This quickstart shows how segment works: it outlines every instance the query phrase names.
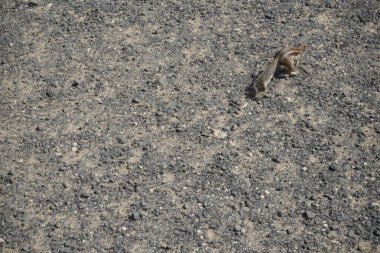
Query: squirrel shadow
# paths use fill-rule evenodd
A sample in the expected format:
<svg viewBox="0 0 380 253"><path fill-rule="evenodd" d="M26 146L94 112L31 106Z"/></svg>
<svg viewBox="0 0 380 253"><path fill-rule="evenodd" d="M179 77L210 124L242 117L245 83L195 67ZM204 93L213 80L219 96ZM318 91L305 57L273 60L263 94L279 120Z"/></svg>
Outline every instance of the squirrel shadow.
<svg viewBox="0 0 380 253"><path fill-rule="evenodd" d="M253 79L251 83L246 87L245 91L245 95L247 99L251 99L252 100L257 101L257 92L255 86L255 82L257 78L257 76L252 75Z"/></svg>
<svg viewBox="0 0 380 253"><path fill-rule="evenodd" d="M285 79L289 77L289 75L286 69L287 68L282 67L278 67L275 72L273 77L276 79Z"/></svg>
<svg viewBox="0 0 380 253"><path fill-rule="evenodd" d="M251 76L253 80L252 81L246 88L245 91L246 98L254 101L258 101L259 98L263 97L267 97L266 92L258 92L255 87L255 84L259 74L252 74ZM289 77L288 73L285 68L280 67L278 68L277 68L274 74L273 78L278 79L285 79Z"/></svg>

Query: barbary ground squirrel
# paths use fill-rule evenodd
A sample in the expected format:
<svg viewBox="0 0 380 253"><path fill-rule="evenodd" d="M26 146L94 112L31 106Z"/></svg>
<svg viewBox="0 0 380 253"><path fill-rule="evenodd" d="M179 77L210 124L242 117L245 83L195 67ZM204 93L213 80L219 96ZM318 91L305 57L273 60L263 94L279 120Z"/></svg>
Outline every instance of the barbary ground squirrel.
<svg viewBox="0 0 380 253"><path fill-rule="evenodd" d="M256 92L263 92L267 90L267 86L274 74L278 66L282 66L286 68L290 77L296 75L295 69L299 63L299 62L308 46L304 44L296 48L284 48L277 52L272 60L268 63L263 71L259 75L256 81Z"/></svg>

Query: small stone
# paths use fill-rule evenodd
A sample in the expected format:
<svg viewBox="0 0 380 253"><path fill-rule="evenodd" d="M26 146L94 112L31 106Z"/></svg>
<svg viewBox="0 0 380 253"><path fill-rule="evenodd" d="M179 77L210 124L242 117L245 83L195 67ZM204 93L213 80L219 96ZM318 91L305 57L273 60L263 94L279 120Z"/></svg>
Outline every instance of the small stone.
<svg viewBox="0 0 380 253"><path fill-rule="evenodd" d="M231 131L236 131L238 129L238 125L237 124L234 124L233 126L232 124Z"/></svg>
<svg viewBox="0 0 380 253"><path fill-rule="evenodd" d="M79 82L77 81L75 81L70 85L75 88L79 86Z"/></svg>
<svg viewBox="0 0 380 253"><path fill-rule="evenodd" d="M287 228L286 231L287 234L290 234L294 233L294 229L292 228Z"/></svg>
<svg viewBox="0 0 380 253"><path fill-rule="evenodd" d="M314 212L310 211L306 211L305 214L307 219L313 219L317 216L316 215Z"/></svg>
<svg viewBox="0 0 380 253"><path fill-rule="evenodd" d="M59 252L64 253L71 253L74 251L70 249L72 248L70 248L65 246L66 247L60 248Z"/></svg>
<svg viewBox="0 0 380 253"><path fill-rule="evenodd" d="M355 238L356 236L355 232L352 228L348 233L347 235L352 238Z"/></svg>
<svg viewBox="0 0 380 253"><path fill-rule="evenodd" d="M156 84L161 84L159 85L167 86L168 84L168 80L166 76L164 76L160 77L157 81L156 79Z"/></svg>
<svg viewBox="0 0 380 253"><path fill-rule="evenodd" d="M329 166L329 170L332 171L336 171L337 170L336 165L332 164Z"/></svg>
<svg viewBox="0 0 380 253"><path fill-rule="evenodd" d="M326 4L326 7L330 8L334 8L336 5L334 0L328 0Z"/></svg>
<svg viewBox="0 0 380 253"><path fill-rule="evenodd" d="M358 250L364 252L368 252L369 249L364 241L359 241L358 246Z"/></svg>
<svg viewBox="0 0 380 253"><path fill-rule="evenodd" d="M311 131L315 131L316 129L310 122L306 122L306 128L310 130Z"/></svg>
<svg viewBox="0 0 380 253"><path fill-rule="evenodd" d="M140 103L140 100L137 98L135 98L131 101L134 103Z"/></svg>
<svg viewBox="0 0 380 253"><path fill-rule="evenodd" d="M140 219L140 214L137 212L132 212L131 216L130 214L130 219L135 221Z"/></svg>
<svg viewBox="0 0 380 253"><path fill-rule="evenodd" d="M265 14L265 18L268 19L274 19L274 16L269 14Z"/></svg>
<svg viewBox="0 0 380 253"><path fill-rule="evenodd" d="M189 210L191 207L192 206L188 203L186 203L182 206L184 210Z"/></svg>
<svg viewBox="0 0 380 253"><path fill-rule="evenodd" d="M225 126L224 128L223 126L223 131L231 131L231 128L229 126Z"/></svg>
<svg viewBox="0 0 380 253"><path fill-rule="evenodd" d="M52 91L47 91L45 94L46 97L51 98L55 96L56 94Z"/></svg>
<svg viewBox="0 0 380 253"><path fill-rule="evenodd" d="M38 6L38 1L34 0L30 0L29 2L28 0L28 6L30 7L34 7Z"/></svg>
<svg viewBox="0 0 380 253"><path fill-rule="evenodd" d="M311 74L312 72L312 68L310 66L304 65L300 67L306 74Z"/></svg>
<svg viewBox="0 0 380 253"><path fill-rule="evenodd" d="M89 198L90 196L90 194L86 192L82 192L80 195L80 197L85 198Z"/></svg>
<svg viewBox="0 0 380 253"><path fill-rule="evenodd" d="M184 127L186 126L180 125L176 127L176 132L184 132L186 128Z"/></svg>
<svg viewBox="0 0 380 253"><path fill-rule="evenodd" d="M229 135L225 132L217 129L213 129L212 132L214 136L215 137L219 139L223 139L227 137Z"/></svg>
<svg viewBox="0 0 380 253"><path fill-rule="evenodd" d="M117 137L116 140L118 144L125 144L126 142L126 140L124 136L120 136L122 137Z"/></svg>
<svg viewBox="0 0 380 253"><path fill-rule="evenodd" d="M166 242L160 242L159 244L160 248L165 249L170 249L170 248Z"/></svg>
<svg viewBox="0 0 380 253"><path fill-rule="evenodd" d="M271 160L276 163L280 163L280 161L277 157L273 157Z"/></svg>
<svg viewBox="0 0 380 253"><path fill-rule="evenodd" d="M123 226L121 228L122 231L126 231L127 229L127 227Z"/></svg>

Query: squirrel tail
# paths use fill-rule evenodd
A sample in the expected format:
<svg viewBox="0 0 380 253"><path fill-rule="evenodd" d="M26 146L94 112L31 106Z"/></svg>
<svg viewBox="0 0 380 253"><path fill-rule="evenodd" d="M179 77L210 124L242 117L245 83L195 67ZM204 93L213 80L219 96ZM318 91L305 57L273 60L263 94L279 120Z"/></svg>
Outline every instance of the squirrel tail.
<svg viewBox="0 0 380 253"><path fill-rule="evenodd" d="M266 91L266 87L272 78L278 65L279 57L276 57L268 63L267 64L264 69L259 75L256 81L256 88L258 92Z"/></svg>

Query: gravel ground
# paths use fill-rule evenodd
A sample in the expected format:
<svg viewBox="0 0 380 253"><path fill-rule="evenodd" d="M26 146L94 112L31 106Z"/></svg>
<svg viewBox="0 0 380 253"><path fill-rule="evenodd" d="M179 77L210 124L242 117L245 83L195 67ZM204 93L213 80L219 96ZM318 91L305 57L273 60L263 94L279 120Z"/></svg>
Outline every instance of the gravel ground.
<svg viewBox="0 0 380 253"><path fill-rule="evenodd" d="M203 1L170 0L164 1L46 0L1 0L0 70L1 85L0 104L0 249L5 252L290 252L380 252L380 206L379 43L379 4L377 0L355 1L283 1L279 0ZM252 86L256 76L271 56L281 47L309 44L297 76L288 79L278 75L270 83L268 92L262 97L252 96Z"/></svg>

